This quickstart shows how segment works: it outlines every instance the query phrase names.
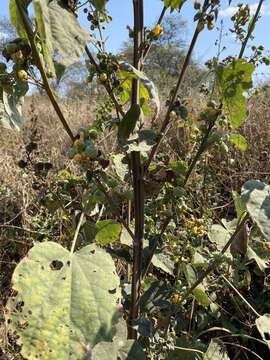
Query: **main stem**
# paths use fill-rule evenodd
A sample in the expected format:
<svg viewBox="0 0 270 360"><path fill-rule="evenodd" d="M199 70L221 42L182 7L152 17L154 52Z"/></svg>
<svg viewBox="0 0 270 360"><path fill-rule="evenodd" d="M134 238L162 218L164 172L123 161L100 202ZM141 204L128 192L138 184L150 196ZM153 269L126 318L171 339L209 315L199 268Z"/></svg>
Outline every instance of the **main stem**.
<svg viewBox="0 0 270 360"><path fill-rule="evenodd" d="M135 233L135 238L133 244L133 267L132 276L131 299L131 304L128 325L128 339L137 339L137 333L133 326L139 314L139 302L141 285L142 271L143 242L144 232L144 192L143 169L141 161L140 152L136 151L131 153L131 163L133 178L134 200ZM133 0L134 16L134 46L133 65L135 68L140 70L141 66L141 46L143 39L143 28L144 24L143 15L143 0ZM131 100L132 104L139 104L139 80L134 78L132 85L132 98Z"/></svg>

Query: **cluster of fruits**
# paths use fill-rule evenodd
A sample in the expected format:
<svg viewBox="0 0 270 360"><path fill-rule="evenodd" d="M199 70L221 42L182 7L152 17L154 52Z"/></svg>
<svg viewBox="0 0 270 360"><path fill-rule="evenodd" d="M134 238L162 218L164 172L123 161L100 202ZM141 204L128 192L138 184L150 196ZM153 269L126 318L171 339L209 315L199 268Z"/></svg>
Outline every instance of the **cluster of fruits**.
<svg viewBox="0 0 270 360"><path fill-rule="evenodd" d="M7 67L5 63L1 62L0 65L1 83L4 84L10 85L10 83L12 76L18 81L26 81L28 77L27 70L30 64L31 54L31 49L27 42L20 38L19 38L7 43L4 48L2 52L3 57L8 61L12 60L14 63L13 70L12 74L7 72Z"/></svg>
<svg viewBox="0 0 270 360"><path fill-rule="evenodd" d="M194 3L194 9L198 12L195 14L194 21L199 20L197 27L197 31L200 32L204 29L206 23L208 30L213 30L214 28L214 19L215 21L217 17L219 2L221 1L217 0L211 0L207 5L201 6L200 0L195 0Z"/></svg>
<svg viewBox="0 0 270 360"><path fill-rule="evenodd" d="M90 29L93 31L98 28L100 27L103 30L106 28L102 25L100 24L104 23L108 23L112 21L112 17L108 15L105 11L104 9L102 13L100 11L96 11L96 10L91 12L86 8L84 8L84 13L87 14L87 19L91 24Z"/></svg>
<svg viewBox="0 0 270 360"><path fill-rule="evenodd" d="M72 148L70 150L68 155L70 159L74 159L73 160L82 164L92 162L90 161L95 161L99 159L101 155L101 153L96 147L93 141L94 140L96 140L97 136L98 135L96 130L92 129L82 128L80 128L78 132L78 139L76 139L74 143Z"/></svg>
<svg viewBox="0 0 270 360"><path fill-rule="evenodd" d="M117 88L120 84L119 78L118 78L117 74L120 68L119 63L120 58L119 55L114 55L110 53L99 52L96 57L99 59L99 63L98 67L90 63L87 63L87 69L88 67L89 74L87 78L87 82L90 83L92 82L94 77L96 76L96 81L97 85L104 85L109 81L113 88Z"/></svg>
<svg viewBox="0 0 270 360"><path fill-rule="evenodd" d="M191 117L193 121L200 121L211 122L216 120L217 118L221 113L222 112L220 108L218 108L216 102L212 100L210 102L209 100L206 106L200 114L193 114Z"/></svg>

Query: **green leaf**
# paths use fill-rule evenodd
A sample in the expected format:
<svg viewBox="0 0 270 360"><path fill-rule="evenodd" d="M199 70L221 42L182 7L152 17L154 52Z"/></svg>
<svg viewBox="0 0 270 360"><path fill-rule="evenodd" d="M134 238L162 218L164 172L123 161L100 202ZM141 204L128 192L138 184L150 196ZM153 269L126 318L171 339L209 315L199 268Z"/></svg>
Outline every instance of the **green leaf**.
<svg viewBox="0 0 270 360"><path fill-rule="evenodd" d="M127 231L125 227L122 227L122 231L121 233L120 240L121 244L128 245L126 246L132 247L133 245L133 240L131 236L128 231Z"/></svg>
<svg viewBox="0 0 270 360"><path fill-rule="evenodd" d="M265 314L256 319L256 323L255 321L258 331L259 331L262 338L266 343L269 349L270 349L270 314Z"/></svg>
<svg viewBox="0 0 270 360"><path fill-rule="evenodd" d="M228 115L230 119L233 128L237 128L242 124L246 117L247 111L247 99L243 94L252 88L252 75L255 68L254 64L248 62L244 59L233 59L232 63L225 65L219 65L217 69L217 83L220 91L223 98L223 108Z"/></svg>
<svg viewBox="0 0 270 360"><path fill-rule="evenodd" d="M192 293L197 302L201 305L205 307L207 307L209 306L211 302L208 296L204 290L202 288L198 287L194 289Z"/></svg>
<svg viewBox="0 0 270 360"><path fill-rule="evenodd" d="M174 170L179 177L184 177L187 171L187 165L184 161L180 160L171 160L168 165L169 165L170 168Z"/></svg>
<svg viewBox="0 0 270 360"><path fill-rule="evenodd" d="M216 339L212 339L205 354L204 355L203 360L230 360L230 359L227 354L225 346L221 346L223 345L221 341L219 341Z"/></svg>
<svg viewBox="0 0 270 360"><path fill-rule="evenodd" d="M118 128L118 137L120 142L124 142L128 140L129 137L135 129L137 123L140 119L142 115L141 108L138 104L133 104L124 116L121 121Z"/></svg>
<svg viewBox="0 0 270 360"><path fill-rule="evenodd" d="M157 253L159 254L154 254L152 261L153 266L172 276L174 276L174 264L172 260L170 259L168 255L161 253Z"/></svg>
<svg viewBox="0 0 270 360"><path fill-rule="evenodd" d="M22 114L22 108L24 96L27 92L29 88L27 82L19 82L13 86L6 91L5 88L0 88L0 123L5 127L10 129L14 128L19 130L21 126L23 121Z"/></svg>
<svg viewBox="0 0 270 360"><path fill-rule="evenodd" d="M119 240L120 239L121 229L121 225L118 223L112 220L103 220L96 223L97 232L96 237L96 242L103 245L109 244Z"/></svg>
<svg viewBox="0 0 270 360"><path fill-rule="evenodd" d="M143 72L138 70L130 64L126 62L121 62L120 67L119 76L121 80L121 85L124 89L124 93L122 99L123 103L129 100L132 87L132 79L140 79L140 99L143 99L145 104L151 99L154 103L156 108L155 117L157 117L160 111L161 106L160 103L158 92L154 84ZM149 115L147 109L145 114L145 108L146 107L142 106L145 115Z"/></svg>
<svg viewBox="0 0 270 360"><path fill-rule="evenodd" d="M136 360L145 359L145 355L142 348L137 341L131 340L127 340L126 322L123 321L117 324L117 329L116 334L112 342L101 342L94 347L92 354L92 360L103 360L107 359L116 360L116 359L123 360Z"/></svg>
<svg viewBox="0 0 270 360"><path fill-rule="evenodd" d="M246 151L247 147L248 146L247 141L242 135L238 134L231 134L230 137L230 142L239 150L243 152Z"/></svg>
<svg viewBox="0 0 270 360"><path fill-rule="evenodd" d="M13 330L19 335L18 343L22 346L21 351L22 356L28 359L59 360L73 360L82 359L93 346L101 341L111 340L114 332L113 326L117 317L116 304L119 297L119 281L112 258L104 250L97 247L93 244L87 246L75 253L71 253L55 242L36 243L27 256L18 264L13 275L13 287L17 294L9 303L9 316Z"/></svg>
<svg viewBox="0 0 270 360"><path fill-rule="evenodd" d="M128 176L129 172L128 164L123 162L125 158L126 160L126 156L123 154L116 154L112 156L112 160L114 165L114 169L118 177L123 181L125 181Z"/></svg>
<svg viewBox="0 0 270 360"><path fill-rule="evenodd" d="M213 224L211 227L210 231L208 232L208 236L211 242L217 243L216 244L217 248L220 252L228 242L231 237L231 233L226 229L222 226L218 224ZM226 254L229 254L229 250L227 250Z"/></svg>
<svg viewBox="0 0 270 360"><path fill-rule="evenodd" d="M270 186L258 180L248 180L244 185L242 189L241 198L245 204L250 216L253 220L258 226L264 236L265 236L266 240L270 241Z"/></svg>
<svg viewBox="0 0 270 360"><path fill-rule="evenodd" d="M98 11L100 11L104 10L105 7L108 0L90 0L90 1Z"/></svg>
<svg viewBox="0 0 270 360"><path fill-rule="evenodd" d="M238 220L246 210L246 209L245 205L241 199L241 197L237 192L233 191L232 190L232 195L234 203L235 210L237 215Z"/></svg>
<svg viewBox="0 0 270 360"><path fill-rule="evenodd" d="M171 11L176 10L180 10L183 4L186 0L163 0L164 4L164 6L172 8L171 9Z"/></svg>
<svg viewBox="0 0 270 360"><path fill-rule="evenodd" d="M258 255L252 248L253 247L248 246L246 255L249 260L254 260L261 271L263 272L268 268L267 264L268 260L269 259L265 260Z"/></svg>

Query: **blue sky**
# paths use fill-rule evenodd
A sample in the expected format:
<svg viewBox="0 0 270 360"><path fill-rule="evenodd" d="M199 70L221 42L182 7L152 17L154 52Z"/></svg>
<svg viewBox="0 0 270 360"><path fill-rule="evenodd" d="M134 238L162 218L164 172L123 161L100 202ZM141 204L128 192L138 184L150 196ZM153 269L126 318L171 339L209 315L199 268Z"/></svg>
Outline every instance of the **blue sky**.
<svg viewBox="0 0 270 360"><path fill-rule="evenodd" d="M106 35L107 39L106 44L108 50L115 52L120 50L124 40L128 37L126 26L128 25L132 26L133 21L132 16L132 0L109 0L107 8L114 21L109 25L106 31ZM236 43L231 33L227 31L230 25L230 18L239 2L233 0L229 7L228 0L221 0L221 10L219 19L217 23L217 28L220 24L220 20L223 20L225 30L222 45L228 48L230 54L235 55L239 52L239 44ZM193 55L195 60L202 64L216 54L215 40L220 36L216 29L211 31L205 31L200 34L200 38L197 44ZM270 47L270 29L269 25L270 21L270 0L266 0L262 10L262 16L254 33L255 37L254 43L264 46L269 55ZM181 13L182 19L187 21L187 29L183 35L184 40L188 43L193 33L195 26L193 19L195 12L193 8L193 0L187 0L182 9ZM162 7L162 0L145 0L145 22L147 26L152 26L160 14ZM257 70L254 79L257 82L265 81L270 78L270 68L261 65ZM0 0L1 6L0 15L8 17L8 0ZM247 0L246 3L250 4L253 11L256 9L257 1ZM85 19L83 12L80 16L80 20L83 25L87 27L89 23Z"/></svg>

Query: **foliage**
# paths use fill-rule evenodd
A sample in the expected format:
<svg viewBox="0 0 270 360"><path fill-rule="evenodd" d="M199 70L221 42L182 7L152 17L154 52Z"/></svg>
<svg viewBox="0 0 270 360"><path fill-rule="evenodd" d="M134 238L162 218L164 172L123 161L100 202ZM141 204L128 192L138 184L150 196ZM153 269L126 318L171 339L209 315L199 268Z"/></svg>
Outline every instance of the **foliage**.
<svg viewBox="0 0 270 360"><path fill-rule="evenodd" d="M103 340L110 340L113 333L112 326L116 311L116 302L118 298L119 283L113 262L108 254L94 245L90 245L73 254L56 243L46 242L34 246L30 251L27 258L23 259L16 269L13 276L13 286L19 295L10 300L10 318L16 329L20 338L19 342L22 346L22 355L30 359L41 357L45 359L62 359L83 357L87 351L97 343Z"/></svg>
<svg viewBox="0 0 270 360"><path fill-rule="evenodd" d="M248 144L238 128L245 121L249 93L252 88L252 75L259 57L244 58L243 53L259 18L260 2L257 13L252 19L241 5L234 19L234 30L242 43L238 58L231 56L221 60L219 55L208 62L209 73L199 70L192 61L191 56L200 34L206 28L212 30L217 19L220 2L216 0L194 3L196 27L187 53L178 48L177 22L162 19L166 11L182 10L183 0L163 1L164 8L157 24L151 28L145 27L142 20L143 0L134 1L134 29L128 28L133 44L133 65L123 60L120 54L106 52L103 30L111 20L104 0L92 0L82 5L76 1L10 0L10 18L20 37L5 44L2 53L8 64L0 63L1 106L0 121L6 126L19 128L21 124L20 109L22 98L33 83L45 92L72 143L65 152L67 167L50 179L53 164L48 161L35 162L35 154L38 150L37 142L32 139L18 165L25 177L32 175L39 193L43 215L31 221L38 224L38 235L32 248L16 267L12 279L14 293L6 306L8 330L20 348L21 355L27 359L81 359L85 358L140 359L162 360L178 358L228 359L253 354L269 358L269 288L268 279L269 221L268 206L269 186L257 180L246 181L240 194L232 193L234 204L226 219L216 215L214 201L222 192L217 183L220 175L211 171L211 161L228 157L233 146L242 152L248 151ZM97 89L108 97L97 108L95 120L74 132L73 122L69 124L53 89L66 74L66 68L76 63L84 53L87 58L86 90ZM167 77L165 113L162 124L157 123L161 104L152 75L165 65L163 76ZM202 86L197 104L185 94L185 75L195 66L194 84L199 88L199 75L207 75L207 85ZM89 24L91 35L80 27L77 15L82 7ZM174 147L165 139L170 128L182 146ZM29 18L28 8L32 4L35 22ZM255 324L262 338L251 331ZM108 137L113 140L111 146L103 140ZM39 233L46 227L45 218L50 230ZM247 25L251 31L240 30Z"/></svg>

